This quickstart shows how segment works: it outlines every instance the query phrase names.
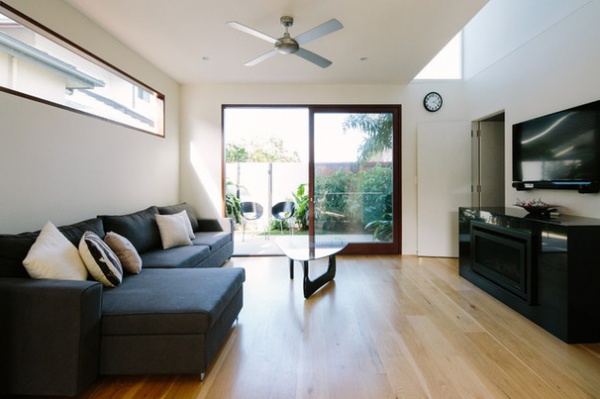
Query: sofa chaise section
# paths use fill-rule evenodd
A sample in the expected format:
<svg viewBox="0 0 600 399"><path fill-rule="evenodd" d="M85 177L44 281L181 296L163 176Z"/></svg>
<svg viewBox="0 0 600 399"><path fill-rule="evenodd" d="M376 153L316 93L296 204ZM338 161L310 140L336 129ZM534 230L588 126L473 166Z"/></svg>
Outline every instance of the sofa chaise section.
<svg viewBox="0 0 600 399"><path fill-rule="evenodd" d="M151 269L125 279L119 287L105 290L102 308L101 361L100 374L139 374L190 373L203 375L227 335L230 328L242 308L245 274L243 269L235 268L221 269Z"/></svg>

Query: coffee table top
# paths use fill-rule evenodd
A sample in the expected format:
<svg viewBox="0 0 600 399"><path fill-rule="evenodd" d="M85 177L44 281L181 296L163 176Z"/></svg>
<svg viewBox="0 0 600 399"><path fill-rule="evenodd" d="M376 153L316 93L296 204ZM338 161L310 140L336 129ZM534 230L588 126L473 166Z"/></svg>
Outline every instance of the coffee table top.
<svg viewBox="0 0 600 399"><path fill-rule="evenodd" d="M324 258L338 253L346 247L348 243L340 240L336 238L324 235L314 236L298 236L286 236L277 238L276 243L284 254L291 259L298 261L309 261Z"/></svg>

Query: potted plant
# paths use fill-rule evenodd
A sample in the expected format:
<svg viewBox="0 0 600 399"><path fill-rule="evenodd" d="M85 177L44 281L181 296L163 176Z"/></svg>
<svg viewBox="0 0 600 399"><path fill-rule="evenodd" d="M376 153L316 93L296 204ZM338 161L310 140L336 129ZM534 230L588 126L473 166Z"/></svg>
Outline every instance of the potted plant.
<svg viewBox="0 0 600 399"><path fill-rule="evenodd" d="M308 230L308 219L309 201L309 197L306 191L306 182L298 186L296 193L292 193L296 205L296 209L294 214L299 230L303 231Z"/></svg>
<svg viewBox="0 0 600 399"><path fill-rule="evenodd" d="M369 223L365 226L365 230L373 229L373 237L377 240L384 242L392 241L393 237L393 228L392 213L385 213L380 220L373 221Z"/></svg>

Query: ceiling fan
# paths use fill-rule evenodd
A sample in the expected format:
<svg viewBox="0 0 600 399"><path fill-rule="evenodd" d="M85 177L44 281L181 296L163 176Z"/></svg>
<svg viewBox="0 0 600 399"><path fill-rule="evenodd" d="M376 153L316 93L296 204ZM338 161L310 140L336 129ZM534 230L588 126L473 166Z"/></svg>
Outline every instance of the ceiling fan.
<svg viewBox="0 0 600 399"><path fill-rule="evenodd" d="M332 62L302 47L304 44L341 29L343 25L335 19L330 20L293 38L292 38L287 29L293 25L293 18L289 16L282 16L279 21L285 28L285 32L282 38L276 39L239 23L234 21L226 23L228 26L259 38L273 44L274 48L270 51L246 63L245 66L253 66L277 54L285 54L283 55L293 54L298 56L323 68L327 68Z"/></svg>

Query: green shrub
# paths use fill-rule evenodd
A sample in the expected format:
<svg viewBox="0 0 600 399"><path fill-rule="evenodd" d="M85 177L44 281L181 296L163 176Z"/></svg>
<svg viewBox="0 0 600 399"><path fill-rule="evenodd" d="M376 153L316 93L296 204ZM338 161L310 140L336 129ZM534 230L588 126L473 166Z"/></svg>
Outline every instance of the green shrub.
<svg viewBox="0 0 600 399"><path fill-rule="evenodd" d="M307 184L303 183L298 186L296 193L292 193L295 201L295 211L294 216L299 229L299 230L303 231L308 230L309 225L308 222L309 198L308 193L306 189Z"/></svg>
<svg viewBox="0 0 600 399"><path fill-rule="evenodd" d="M357 184L356 191L361 193L362 217L363 226L377 220L381 219L382 215L392 212L392 191L393 187L392 176L392 171L390 167L386 167L379 165L370 168L361 170L356 176L356 182Z"/></svg>

